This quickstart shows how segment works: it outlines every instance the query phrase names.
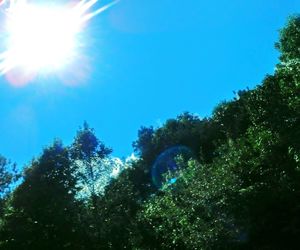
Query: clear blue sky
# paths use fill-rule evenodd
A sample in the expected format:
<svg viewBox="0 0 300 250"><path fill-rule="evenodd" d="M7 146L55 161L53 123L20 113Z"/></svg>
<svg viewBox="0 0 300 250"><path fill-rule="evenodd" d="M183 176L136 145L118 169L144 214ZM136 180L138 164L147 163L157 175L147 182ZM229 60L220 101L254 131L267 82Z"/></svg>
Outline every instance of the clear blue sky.
<svg viewBox="0 0 300 250"><path fill-rule="evenodd" d="M119 4L92 20L87 31L86 52L88 74L79 86L66 86L55 76L41 77L23 88L15 88L8 84L2 76L0 80L0 153L20 164L24 164L40 154L43 147L52 142L55 137L61 138L67 145L71 142L79 126L86 120L96 131L97 136L114 150L114 155L120 157L129 155L132 151L131 143L136 139L138 130L141 125L150 126L158 126L168 118L172 118L185 111L196 113L202 117L210 115L214 106L222 100L233 98L233 91L258 85L267 73L272 73L277 62L278 54L274 48L274 43L278 37L278 30L285 24L287 16L300 11L300 0L213 0L209 1L193 0L122 0Z"/></svg>

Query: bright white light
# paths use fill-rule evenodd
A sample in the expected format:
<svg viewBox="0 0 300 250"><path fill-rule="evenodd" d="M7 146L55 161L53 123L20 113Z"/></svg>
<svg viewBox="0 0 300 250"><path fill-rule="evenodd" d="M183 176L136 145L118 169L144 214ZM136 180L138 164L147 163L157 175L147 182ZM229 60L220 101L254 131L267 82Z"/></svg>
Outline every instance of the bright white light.
<svg viewBox="0 0 300 250"><path fill-rule="evenodd" d="M5 32L5 37L0 42L5 44L5 51L0 54L0 75L8 72L16 68L20 68L24 71L30 73L38 73L42 71L56 71L68 65L76 57L82 42L79 38L87 21L98 14L102 12L116 2L110 4L92 11L90 10L99 0L81 0L75 5L71 6L67 5L37 4L29 3L25 0L12 0L6 2L8 6L5 10L5 21L2 28Z"/></svg>
<svg viewBox="0 0 300 250"><path fill-rule="evenodd" d="M16 66L20 66L30 71L36 71L42 69L57 69L67 64L69 60L71 60L77 46L76 36L80 29L80 17L76 16L73 12L60 8L51 8L27 5L25 6L16 8L8 20L7 27L9 32L7 58L6 65L7 69Z"/></svg>

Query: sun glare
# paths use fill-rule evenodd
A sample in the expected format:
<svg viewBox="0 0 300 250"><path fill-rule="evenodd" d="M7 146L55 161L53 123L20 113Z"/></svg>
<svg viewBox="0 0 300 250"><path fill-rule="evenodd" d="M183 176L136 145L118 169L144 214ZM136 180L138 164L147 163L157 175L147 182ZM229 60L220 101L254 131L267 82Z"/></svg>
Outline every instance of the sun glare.
<svg viewBox="0 0 300 250"><path fill-rule="evenodd" d="M55 70L67 64L68 60L72 60L72 54L76 52L77 43L76 38L77 33L80 31L80 19L73 12L60 8L51 8L29 5L24 8L17 8L8 20L7 27L9 34L7 43L9 48L7 52L10 59L10 62L6 65L9 69L15 66L21 66L30 71L34 71L42 69Z"/></svg>
<svg viewBox="0 0 300 250"><path fill-rule="evenodd" d="M84 41L79 40L84 29L86 22L93 17L102 12L116 2L104 6L93 11L90 10L99 1L95 0L86 1L86 0L79 1L71 6L67 4L56 5L49 2L48 4L34 4L25 0L7 1L7 8L1 13L5 18L1 28L4 32L5 36L1 39L5 49L0 55L0 74L6 74L17 68L29 74L37 74L43 72L55 72L63 69L71 63L80 51L80 47Z"/></svg>

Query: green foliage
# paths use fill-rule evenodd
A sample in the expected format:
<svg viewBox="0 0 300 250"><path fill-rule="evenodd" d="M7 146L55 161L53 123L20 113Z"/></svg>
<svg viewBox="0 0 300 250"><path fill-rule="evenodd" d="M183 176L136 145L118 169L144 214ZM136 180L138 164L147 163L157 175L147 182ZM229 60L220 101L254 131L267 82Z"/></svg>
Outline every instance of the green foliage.
<svg viewBox="0 0 300 250"><path fill-rule="evenodd" d="M92 205L96 208L96 198L102 190L98 188L98 181L106 172L107 163L106 165L104 160L108 157L112 150L104 145L96 136L94 130L85 122L83 127L78 131L73 143L70 148L72 163L74 169L74 173L77 178L77 186L83 190L86 195L82 195L88 197L92 197Z"/></svg>
<svg viewBox="0 0 300 250"><path fill-rule="evenodd" d="M15 190L7 205L4 224L1 234L2 245L4 249L59 249L63 247L66 249L80 249L79 238L79 230L76 226L78 205L74 199L75 190L75 179L73 178L67 149L63 147L61 143L57 141L50 147L45 149L43 153L39 159L33 161L30 167L26 169L24 176L24 180Z"/></svg>
<svg viewBox="0 0 300 250"><path fill-rule="evenodd" d="M17 172L16 164L12 164L6 159L2 156L0 154L0 197L4 197L9 193L11 189L10 188L13 183L16 182L19 177L18 170Z"/></svg>
<svg viewBox="0 0 300 250"><path fill-rule="evenodd" d="M99 220L101 223L101 232L100 236L101 246L105 249L120 249L124 248L133 249L135 244L132 241L132 237L138 234L138 226L135 217L136 213L140 210L142 203L154 190L150 183L148 171L147 172L144 168L143 162L140 161L134 164L129 168L122 172L107 188L104 195L98 200L99 212Z"/></svg>
<svg viewBox="0 0 300 250"><path fill-rule="evenodd" d="M9 198L10 195L12 191L13 187L17 182L20 177L20 175L17 169L16 164L13 164L2 156L0 154L0 231L3 224L4 217L5 213L5 204ZM1 242L0 245L1 247Z"/></svg>
<svg viewBox="0 0 300 250"><path fill-rule="evenodd" d="M104 158L112 152L112 150L111 149L106 147L103 143L99 141L95 134L94 129L90 128L86 121L84 123L83 128L82 128L78 131L73 144L72 147L71 154L73 159L83 160L88 162L97 157L102 158Z"/></svg>
<svg viewBox="0 0 300 250"><path fill-rule="evenodd" d="M299 160L300 136L300 108L299 27L299 17L291 19L281 34L282 63L278 65L275 74L266 77L262 85L251 91L245 91L239 92L239 96L232 101L220 104L215 110L211 121L221 132L217 138L219 145L211 162L204 162L199 166L194 162L190 162L189 166L178 181L170 188L146 201L138 216L140 222L148 232L143 234L139 242L141 248L148 249L156 248L157 241L160 249L294 249L299 243L297 235L300 231L299 202L300 189ZM143 244L145 237L151 238L155 244Z"/></svg>
<svg viewBox="0 0 300 250"><path fill-rule="evenodd" d="M217 163L208 167L199 165L197 162L191 161L187 170L171 189L166 190L161 194L152 198L144 205L144 209L140 212L139 217L140 221L145 224L149 231L154 230L153 241L160 242L160 249L217 249L217 242L222 242L222 246L230 245L230 241L237 237L237 232L235 232L235 221L230 211L227 207L234 201L235 193L239 186L239 182L235 175L230 173L228 168L221 169Z"/></svg>
<svg viewBox="0 0 300 250"><path fill-rule="evenodd" d="M154 130L152 127L148 128L141 127L143 128L139 131L139 139L133 144L136 152L138 152L141 157L148 166L152 165L158 155L165 150L173 146L181 145L186 146L192 150L201 160L207 162L211 161L214 156L214 151L216 147L217 141L223 137L218 124L208 119L201 120L200 118L189 113L184 113L176 118L178 119L171 119L167 120L164 126Z"/></svg>
<svg viewBox="0 0 300 250"><path fill-rule="evenodd" d="M249 126L250 126L251 122L247 108L247 104L249 96L253 92L248 90L249 91L238 91L238 98L235 98L234 101L227 102L223 102L216 107L213 112L212 121L218 125L219 133L222 133L223 137L227 137L235 139L244 134Z"/></svg>
<svg viewBox="0 0 300 250"><path fill-rule="evenodd" d="M281 56L280 58L282 62L287 62L294 59L299 59L300 57L300 16L296 15L289 18L287 25L282 29L280 33L280 37L279 41L276 45L276 46L279 50L281 52Z"/></svg>

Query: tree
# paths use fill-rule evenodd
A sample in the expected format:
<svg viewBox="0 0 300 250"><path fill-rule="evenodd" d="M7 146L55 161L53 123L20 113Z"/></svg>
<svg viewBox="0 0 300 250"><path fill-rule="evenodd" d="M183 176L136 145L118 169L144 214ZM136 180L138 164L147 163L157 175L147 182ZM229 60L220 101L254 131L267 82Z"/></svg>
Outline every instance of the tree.
<svg viewBox="0 0 300 250"><path fill-rule="evenodd" d="M114 180L108 185L103 196L98 200L100 228L100 235L101 245L103 249L134 249L136 246L131 236L140 235L140 228L136 219L137 212L141 209L142 203L148 198L150 194L154 192L153 188L149 183L149 174L140 160L132 163L131 167L126 169Z"/></svg>
<svg viewBox="0 0 300 250"><path fill-rule="evenodd" d="M76 185L79 188L78 193L85 202L85 229L89 237L90 247L97 249L101 247L100 236L101 231L100 230L102 220L100 215L102 211L99 210L98 200L103 191L103 187L107 184L102 182L104 176L105 176L112 171L113 165L106 163L109 161L108 157L112 150L104 145L96 136L94 129L90 128L88 124L84 121L83 127L78 131L73 143L70 148L70 154L72 161L72 166L77 180ZM111 168L109 170L105 167Z"/></svg>
<svg viewBox="0 0 300 250"><path fill-rule="evenodd" d="M8 194L11 190L11 184L17 180L19 176L17 171L16 164L11 164L11 162L6 159L2 156L0 154L0 196L2 197Z"/></svg>
<svg viewBox="0 0 300 250"><path fill-rule="evenodd" d="M68 151L59 141L55 141L52 146L46 148L40 158L33 161L30 167L26 169L24 176L24 180L15 190L13 195L7 205L5 213L4 229L1 233L2 239L2 244L4 249L26 249L30 250L39 249L82 249L82 245L80 242L80 233L78 217L78 209L80 204L73 198L76 192L75 184L76 182L72 174L72 170L68 155Z"/></svg>
<svg viewBox="0 0 300 250"><path fill-rule="evenodd" d="M96 208L97 204L96 199L100 192L99 188L97 188L97 182L107 171L104 166L110 166L109 164L105 164L105 161L108 157L111 154L112 150L104 145L101 141L99 141L95 134L94 129L90 128L88 124L84 122L83 128L78 131L74 141L70 148L71 153L71 157L76 170L78 185L81 188L88 188L87 196L91 198L93 207Z"/></svg>
<svg viewBox="0 0 300 250"><path fill-rule="evenodd" d="M294 59L299 59L300 57L300 49L299 51L300 45L300 17L299 15L295 15L290 17L286 26L280 31L280 36L279 41L280 42L276 43L276 47L281 53L280 60L284 63Z"/></svg>
<svg viewBox="0 0 300 250"><path fill-rule="evenodd" d="M5 201L7 200L13 189L13 187L17 181L20 177L16 164L13 164L2 156L0 154L0 222L3 215L3 210L5 205Z"/></svg>
<svg viewBox="0 0 300 250"><path fill-rule="evenodd" d="M16 164L12 164L6 159L2 156L0 154L0 246L1 250L2 248L3 243L6 239L2 232L6 229L4 224L6 213L6 205L9 199L13 189L16 184L16 182L19 178L20 176L16 168Z"/></svg>
<svg viewBox="0 0 300 250"><path fill-rule="evenodd" d="M295 249L299 244L300 221L299 217L300 209L299 199L300 195L300 84L300 39L300 20L298 15L290 19L287 25L282 31L278 46L282 53L281 58L281 63L277 65L275 73L266 77L261 85L254 90L241 92L238 99L221 104L215 111L211 122L216 123L225 137L217 147L213 161L200 165L190 162L191 167L186 169L176 183L170 188L158 193L146 202L142 210L138 213L140 222L148 233L142 233L139 247L144 249L155 248L158 241L161 249Z"/></svg>

